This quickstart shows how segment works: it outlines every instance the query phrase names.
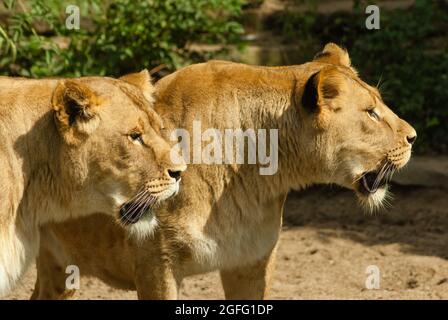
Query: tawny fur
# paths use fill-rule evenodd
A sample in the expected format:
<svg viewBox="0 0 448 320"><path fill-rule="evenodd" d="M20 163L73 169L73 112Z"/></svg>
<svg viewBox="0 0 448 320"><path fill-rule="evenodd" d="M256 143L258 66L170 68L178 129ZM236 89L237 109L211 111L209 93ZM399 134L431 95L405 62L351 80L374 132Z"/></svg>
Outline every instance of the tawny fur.
<svg viewBox="0 0 448 320"><path fill-rule="evenodd" d="M82 275L95 275L114 287L137 290L139 299L175 299L182 279L187 276L220 269L226 299L259 299L267 297L282 220L283 203L289 190L303 188L314 183L334 183L353 189L363 202L379 206L384 196L378 193L368 197L359 193L359 178L362 173L374 169L386 158L398 167L404 166L410 157L411 147L407 140L407 136L415 136L414 128L398 117L384 104L378 91L360 80L350 63L347 52L330 43L313 62L291 67L261 67L218 61L189 66L161 80L156 87L156 110L161 115L169 129L185 128L191 131L193 120L200 120L203 128L279 129L279 171L274 176L260 176L258 165L190 165L182 181L183 190L175 199L158 208L159 227L153 237L142 242L136 242L104 216L100 215L82 219L75 223L51 225L41 230L46 238L59 239L60 251L54 248L55 241L43 241L38 261L38 279L33 297L50 299L65 298L69 295L64 289L65 274L47 270L64 269L67 264L77 264ZM311 80L318 94L315 107L302 105L306 83ZM376 121L366 111L374 106L382 120ZM101 231L96 228L97 224L102 224Z"/></svg>
<svg viewBox="0 0 448 320"><path fill-rule="evenodd" d="M0 296L6 295L14 287L29 264L36 256L39 246L39 226L49 221L61 221L98 212L103 212L118 218L118 208L126 201L133 197L141 187L151 188L151 181L159 179L172 181L166 170L178 167L171 164L169 156L170 145L161 133L162 121L152 109L152 104L144 95L151 96L153 89L148 72L144 71L122 80L97 77L40 80L0 77L0 288ZM137 127L141 130L147 146L135 146L127 135ZM150 233L153 226L148 226L138 231Z"/></svg>

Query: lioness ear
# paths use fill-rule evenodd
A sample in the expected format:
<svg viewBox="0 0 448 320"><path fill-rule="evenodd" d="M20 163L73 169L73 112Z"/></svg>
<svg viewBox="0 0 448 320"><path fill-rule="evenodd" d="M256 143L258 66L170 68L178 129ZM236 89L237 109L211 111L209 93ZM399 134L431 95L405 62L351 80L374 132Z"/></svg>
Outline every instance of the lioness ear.
<svg viewBox="0 0 448 320"><path fill-rule="evenodd" d="M152 80L150 75L147 69L145 69L137 73L133 73L120 77L119 79L127 82L136 86L141 89L145 97L148 101L153 102L154 100L153 94L154 94L155 89L153 85L152 84Z"/></svg>
<svg viewBox="0 0 448 320"><path fill-rule="evenodd" d="M337 45L333 43L328 43L324 48L322 52L317 53L314 58L313 61L323 62L341 66L350 67L351 63L350 58L348 52Z"/></svg>
<svg viewBox="0 0 448 320"><path fill-rule="evenodd" d="M60 132L66 135L69 134L71 137L66 138L75 138L80 134L89 134L95 130L99 122L99 117L97 117L98 109L101 99L86 85L76 80L66 80L59 83L53 93L52 102L53 109L55 112L56 123Z"/></svg>
<svg viewBox="0 0 448 320"><path fill-rule="evenodd" d="M333 79L329 77L326 70L322 70L318 72L313 74L312 74L305 84L301 100L303 108L310 112L316 113L321 111L325 108L331 108L331 100L335 98L339 95L339 87L337 82Z"/></svg>

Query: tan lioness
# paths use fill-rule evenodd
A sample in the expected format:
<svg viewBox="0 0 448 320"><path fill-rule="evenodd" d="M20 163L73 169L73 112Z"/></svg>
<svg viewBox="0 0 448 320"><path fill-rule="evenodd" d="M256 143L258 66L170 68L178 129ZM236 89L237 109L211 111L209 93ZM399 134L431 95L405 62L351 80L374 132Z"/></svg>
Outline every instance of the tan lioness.
<svg viewBox="0 0 448 320"><path fill-rule="evenodd" d="M152 88L147 70L140 73L126 76L122 80L98 77L38 80L4 77L0 79L0 296L6 295L14 286L30 262L36 257L39 246L39 226L50 221L61 221L98 212L105 212L141 236L152 231L155 224L151 214L145 214L153 204L177 192L180 171L185 170L185 164L174 165L169 158L170 145L162 134L163 122L152 109Z"/></svg>
<svg viewBox="0 0 448 320"><path fill-rule="evenodd" d="M261 175L259 170L262 164L191 164L183 178L184 188L175 201L160 207L158 211L159 227L153 236L138 244L130 239L105 216L98 215L82 219L76 223L52 225L42 230L47 240L42 244L38 260L38 278L33 298L60 298L69 296L72 292L65 290L65 268L69 263L79 266L82 275L95 275L114 287L137 290L139 299L177 299L179 285L184 277L220 269L226 299L261 299L267 297L282 220L282 208L289 190L302 188L315 183L333 183L352 189L368 208L380 206L387 193L387 183L393 171L403 167L409 160L416 132L409 124L395 115L384 103L378 91L361 80L351 66L347 52L330 43L312 62L297 66L283 67L259 67L227 62L215 61L186 67L163 79L156 86L156 109L170 129L186 128L191 133L194 121L200 121L202 128L233 129L278 129L278 171L273 175Z"/></svg>

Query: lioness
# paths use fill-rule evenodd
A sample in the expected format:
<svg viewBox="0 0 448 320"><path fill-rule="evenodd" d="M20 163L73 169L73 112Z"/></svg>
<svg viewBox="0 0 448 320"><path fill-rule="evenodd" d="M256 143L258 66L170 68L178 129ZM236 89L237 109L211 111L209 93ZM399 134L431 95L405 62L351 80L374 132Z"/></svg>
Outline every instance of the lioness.
<svg viewBox="0 0 448 320"><path fill-rule="evenodd" d="M158 212L160 226L152 237L139 244L127 239L123 231L101 215L81 219L76 223L51 225L43 229L47 241L41 245L38 261L38 278L32 298L60 298L69 296L72 292L65 290L65 266L72 263L79 266L81 274L97 276L109 284L124 289L136 289L140 299L177 299L179 285L184 277L220 269L226 299L259 299L267 297L282 220L282 208L289 190L302 188L317 183L333 183L352 189L367 207L374 208L381 205L387 193L387 183L394 170L401 168L408 162L417 133L410 125L395 115L384 103L378 90L362 81L350 64L348 53L334 44L329 44L310 63L287 67L260 67L220 61L215 61L186 67L162 79L156 86L156 109L170 129L187 128L191 133L193 120L201 121L202 128L233 129L278 129L278 172L274 175L259 175L260 165L237 164L219 165L192 164L184 177L185 186L175 201L162 206ZM102 224L101 233L96 229L98 224Z"/></svg>
<svg viewBox="0 0 448 320"><path fill-rule="evenodd" d="M149 73L145 70L139 73L126 76L121 80L98 77L90 77L74 79L54 79L38 80L4 77L0 79L0 296L6 295L14 286L30 262L36 257L39 246L39 226L50 221L61 221L98 212L106 212L122 224L143 235L151 231L155 221L146 211L157 200L167 198L177 192L180 172L185 169L185 164L174 165L169 158L170 144L162 135L163 122L152 109L152 95L153 87L150 83Z"/></svg>

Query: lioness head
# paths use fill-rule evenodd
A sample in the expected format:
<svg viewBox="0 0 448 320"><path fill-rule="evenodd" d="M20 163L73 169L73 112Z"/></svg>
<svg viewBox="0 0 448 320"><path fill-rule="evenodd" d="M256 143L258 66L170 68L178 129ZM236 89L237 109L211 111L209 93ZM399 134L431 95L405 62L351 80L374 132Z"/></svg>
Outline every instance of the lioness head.
<svg viewBox="0 0 448 320"><path fill-rule="evenodd" d="M70 181L74 190L80 207L88 208L85 214L96 212L111 212L123 225L146 232L154 226L155 221L152 215L151 208L159 202L167 199L178 192L181 172L185 169L185 163L172 164L170 157L170 146L164 136L163 120L152 110L152 87L149 74L146 70L139 73L124 76L120 80L104 78L85 78L61 81L55 90L52 100L57 128L63 139L61 150L62 175L66 181Z"/></svg>
<svg viewBox="0 0 448 320"><path fill-rule="evenodd" d="M304 128L313 138L303 147L317 157L316 161L324 175L323 182L336 183L354 190L362 202L372 209L381 204L387 195L387 185L394 171L403 167L410 160L412 145L416 139L416 132L408 123L401 119L384 103L378 90L362 81L350 64L348 53L334 44L328 44L322 52L318 54L310 65L315 70L305 84L301 98L303 117L311 121L304 121Z"/></svg>

